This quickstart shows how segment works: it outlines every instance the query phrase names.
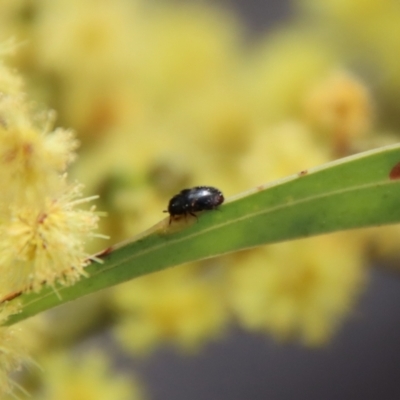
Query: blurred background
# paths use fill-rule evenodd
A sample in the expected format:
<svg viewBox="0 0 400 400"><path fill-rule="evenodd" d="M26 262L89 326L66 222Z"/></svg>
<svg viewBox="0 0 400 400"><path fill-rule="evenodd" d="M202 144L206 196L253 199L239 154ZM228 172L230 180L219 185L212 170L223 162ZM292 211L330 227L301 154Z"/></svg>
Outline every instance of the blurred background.
<svg viewBox="0 0 400 400"><path fill-rule="evenodd" d="M0 5L0 40L15 39L19 49L5 60L23 76L27 92L38 108L51 108L57 111L57 125L74 129L81 143L79 156L69 175L85 184L87 195L100 194L97 208L109 213L101 222L101 233L109 235L111 244L127 238L159 221L170 197L183 188L202 184L220 187L226 197L255 186L337 158L398 141L400 129L400 3L396 0L227 0L223 1L91 0L1 0ZM400 328L399 226L335 234L265 247L164 271L95 294L21 323L21 335L42 370L31 369L18 378L34 399L133 399L215 400L268 399L399 399L398 374L400 347L397 334ZM98 251L108 243L96 241L90 250Z"/></svg>

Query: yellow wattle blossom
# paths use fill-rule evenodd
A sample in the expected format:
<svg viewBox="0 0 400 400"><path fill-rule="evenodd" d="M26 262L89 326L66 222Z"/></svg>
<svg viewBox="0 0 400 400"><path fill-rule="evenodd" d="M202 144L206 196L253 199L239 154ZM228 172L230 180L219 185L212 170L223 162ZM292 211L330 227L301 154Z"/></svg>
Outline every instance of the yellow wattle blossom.
<svg viewBox="0 0 400 400"><path fill-rule="evenodd" d="M77 209L77 205L93 199L81 199L81 185L69 185L66 181L66 168L75 158L75 150L78 143L72 131L59 128L53 129L55 116L53 112L35 112L32 105L28 103L19 78L0 63L0 177L3 187L0 203L0 268L3 278L0 285L0 298L16 291L33 290L38 292L44 282L52 286L56 282L68 284L76 281L83 273L83 268L88 262L88 255L84 249L85 241L92 236L92 232L97 226L98 217L92 209L85 211Z"/></svg>
<svg viewBox="0 0 400 400"><path fill-rule="evenodd" d="M89 256L85 250L85 242L93 236L92 231L97 227L98 217L94 212L94 207L86 210L80 210L79 205L94 199L81 197L81 185L77 184L70 185L67 181L66 168L74 159L77 142L72 131L61 129L53 129L54 112L38 112L27 100L22 86L22 82L15 73L10 72L0 61L0 180L2 184L2 195L0 201L0 269L2 278L0 284L0 300L6 298L16 292L30 290L39 291L45 283L54 287L56 282L65 285L73 283L84 274L83 267L89 263ZM6 376L8 372L20 366L20 357L22 346L14 346L13 329L0 327L0 393L13 388ZM7 320L0 315L0 326Z"/></svg>
<svg viewBox="0 0 400 400"><path fill-rule="evenodd" d="M74 208L79 204L93 199L81 199L81 186L66 187L65 192L55 197L47 197L42 207L35 204L22 206L10 206L3 218L3 222L0 226L0 269L4 278L0 286L0 293L4 295L11 291L28 290L39 291L44 282L50 286L57 282L64 284L71 284L84 274L84 266L88 264L88 255L84 249L85 240L91 236L91 231L97 227L98 216L93 212L93 208L87 211Z"/></svg>
<svg viewBox="0 0 400 400"><path fill-rule="evenodd" d="M39 69L54 74L59 84L55 93L53 86L46 87L50 97L54 96L58 98L58 111L62 119L69 121L69 125L78 130L83 140L87 136L99 138L129 113L135 113L133 103L136 97L135 92L127 94L126 88L130 87L130 92L139 90L141 82L136 82L138 60L146 54L147 46L142 43L149 34L144 30L146 25L143 17L137 18L138 9L141 9L141 1L125 0L105 1L81 0L39 0L40 5L36 12L36 18L29 39L35 43L35 61Z"/></svg>
<svg viewBox="0 0 400 400"><path fill-rule="evenodd" d="M179 104L183 106L187 100L191 101L195 94L204 90L210 83L214 84L223 82L230 67L235 63L241 41L239 25L233 16L216 6L212 7L202 2L187 2L183 3L163 2L158 4L154 3L142 12L141 18L147 23L145 46L142 46L139 61L140 83L144 82L147 96L152 95L151 100L166 110Z"/></svg>
<svg viewBox="0 0 400 400"><path fill-rule="evenodd" d="M59 176L64 172L66 168L75 158L74 151L78 144L72 132L68 130L59 129L51 130L54 117L50 112L43 116L39 114L34 116L25 101L23 94L11 95L0 93L0 180L7 190L3 191L1 203L14 203L34 202L39 203L50 192L56 191L60 184Z"/></svg>
<svg viewBox="0 0 400 400"><path fill-rule="evenodd" d="M25 355L23 349L19 346L21 345L18 341L14 341L14 328L0 327L0 393L7 393L11 392L14 388L14 383L7 374L19 370L22 366L22 360Z"/></svg>
<svg viewBox="0 0 400 400"><path fill-rule="evenodd" d="M254 135L250 144L248 151L242 158L240 165L242 173L249 185L255 185L294 174L311 167L314 167L330 160L329 147L324 147L315 141L313 132L306 124L296 121L287 121L283 123L272 127L268 129L262 129Z"/></svg>
<svg viewBox="0 0 400 400"><path fill-rule="evenodd" d="M12 95L16 95L20 94L23 86L21 77L7 67L2 63L0 63L0 93L4 93Z"/></svg>
<svg viewBox="0 0 400 400"><path fill-rule="evenodd" d="M37 391L29 398L33 400L125 400L137 400L144 399L141 390L131 375L127 376L113 374L111 368L110 363L104 354L97 351L96 350L79 357L74 357L66 353L57 353L47 356L41 363L45 379Z"/></svg>
<svg viewBox="0 0 400 400"><path fill-rule="evenodd" d="M18 328L12 327L0 327L0 395L12 392L17 384L10 378L8 374L19 370L22 368L23 364L29 361L24 349L23 342L18 335ZM2 305L0 309L0 325L5 323L9 315L17 311L6 305Z"/></svg>
<svg viewBox="0 0 400 400"><path fill-rule="evenodd" d="M72 83L84 78L99 82L103 79L119 79L111 73L118 72L123 75L129 72L129 66L133 66L132 62L134 55L132 51L142 39L138 34L138 30L143 28L143 20L136 20L137 6L138 1L132 0L99 1L95 0L38 0L40 5L37 10L35 24L32 29L33 39L36 43L37 61L42 68L64 75L68 74Z"/></svg>
<svg viewBox="0 0 400 400"><path fill-rule="evenodd" d="M333 236L322 236L311 239L299 240L295 242L278 244L259 249L248 254L247 258L228 270L227 291L231 306L240 321L247 329L271 333L278 339L299 338L307 345L320 345L328 341L336 329L338 324L349 311L364 281L364 275L362 267L363 258L356 240L347 234L337 234Z"/></svg>
<svg viewBox="0 0 400 400"><path fill-rule="evenodd" d="M188 264L141 278L123 285L114 291L113 303L120 314L120 321L115 330L116 336L125 348L135 353L141 353L152 349L157 343L164 342L175 344L187 350L195 350L207 339L220 335L227 321L227 314L217 285L207 278L200 275Z"/></svg>
<svg viewBox="0 0 400 400"><path fill-rule="evenodd" d="M344 155L351 152L356 142L365 136L371 128L373 113L372 101L371 96L367 88L361 81L351 74L344 71L337 71L332 73L327 77L314 85L305 95L304 104L304 110L306 118L313 127L326 135L331 143L331 147L336 150L336 154L340 155Z"/></svg>
<svg viewBox="0 0 400 400"><path fill-rule="evenodd" d="M392 0L329 0L325 1L313 0L299 0L299 4L306 12L307 22L314 21L311 28L315 36L326 36L326 47L339 49L342 53L342 63L356 66L368 79L373 85L376 96L382 106L380 111L385 114L397 113L396 108L391 109L397 101L400 85L399 62L398 57L393 57L393 54L398 54L400 50L399 32L400 20L400 2Z"/></svg>
<svg viewBox="0 0 400 400"><path fill-rule="evenodd" d="M278 34L267 36L256 44L256 48L244 69L247 87L246 91L250 98L250 103L255 113L254 120L274 124L297 117L301 111L301 101L306 91L318 76L324 76L326 72L332 69L332 63L336 63L337 55L333 48L325 46L322 40L306 31L298 30L293 31L289 30Z"/></svg>

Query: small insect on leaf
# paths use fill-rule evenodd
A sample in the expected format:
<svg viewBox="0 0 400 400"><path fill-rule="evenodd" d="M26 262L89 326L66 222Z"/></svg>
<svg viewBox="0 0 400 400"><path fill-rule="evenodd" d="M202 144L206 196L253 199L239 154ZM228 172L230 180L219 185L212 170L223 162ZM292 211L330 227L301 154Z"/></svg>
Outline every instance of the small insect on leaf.
<svg viewBox="0 0 400 400"><path fill-rule="evenodd" d="M213 187L207 186L197 186L190 189L184 189L178 194L172 197L168 205L168 209L164 211L170 214L169 224L171 224L172 219L176 216L185 215L189 214L197 218L195 212L198 212L206 210L213 210L223 203L224 197L221 191Z"/></svg>

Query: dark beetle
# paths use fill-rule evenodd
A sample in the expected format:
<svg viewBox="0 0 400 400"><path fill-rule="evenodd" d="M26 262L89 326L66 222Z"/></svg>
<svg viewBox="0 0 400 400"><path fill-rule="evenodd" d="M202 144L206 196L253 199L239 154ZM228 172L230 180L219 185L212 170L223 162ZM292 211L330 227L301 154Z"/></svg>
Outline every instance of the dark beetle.
<svg viewBox="0 0 400 400"><path fill-rule="evenodd" d="M168 205L168 209L163 212L169 212L170 216L170 224L173 217L179 215L185 215L189 214L198 218L194 213L199 211L216 209L224 201L224 197L221 191L213 187L205 186L197 186L190 189L184 189L178 194L172 197Z"/></svg>

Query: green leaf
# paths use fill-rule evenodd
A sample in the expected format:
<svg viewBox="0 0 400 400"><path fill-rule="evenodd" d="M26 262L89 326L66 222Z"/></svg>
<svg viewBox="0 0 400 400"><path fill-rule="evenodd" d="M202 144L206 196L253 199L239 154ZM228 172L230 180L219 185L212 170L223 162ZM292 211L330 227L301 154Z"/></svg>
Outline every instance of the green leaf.
<svg viewBox="0 0 400 400"><path fill-rule="evenodd" d="M7 323L11 324L63 303L134 278L146 274L190 261L194 261L265 244L305 237L342 230L400 222L400 145L394 145L353 156L330 163L251 190L230 198L216 211L202 212L197 220L193 217L184 218L169 225L167 218L137 237L124 243L111 247L98 255L105 263L92 263L86 268L89 276L68 287L58 286L56 290L46 287L38 294L32 293L17 296L23 307L22 312L11 317Z"/></svg>

